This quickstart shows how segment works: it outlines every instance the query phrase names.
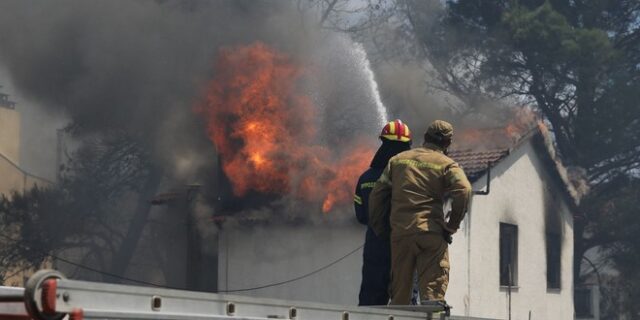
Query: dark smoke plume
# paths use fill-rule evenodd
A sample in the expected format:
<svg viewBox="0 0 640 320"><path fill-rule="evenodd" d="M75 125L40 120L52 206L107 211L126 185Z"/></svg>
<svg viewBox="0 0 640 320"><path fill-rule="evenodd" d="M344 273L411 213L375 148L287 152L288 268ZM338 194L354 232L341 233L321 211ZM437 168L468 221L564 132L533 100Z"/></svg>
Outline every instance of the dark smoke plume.
<svg viewBox="0 0 640 320"><path fill-rule="evenodd" d="M127 131L167 160L176 161L170 156L192 149L204 151L209 144L196 131L200 129L191 109L203 79L208 75L212 58L220 45L248 41L260 36L266 22L279 9L277 4L266 5L247 1L220 2L190 1L173 2L159 1L67 1L45 2L5 1L0 6L0 60L6 67L17 89L25 96L37 101L42 105L68 115L75 125L77 135L93 134L115 129Z"/></svg>
<svg viewBox="0 0 640 320"><path fill-rule="evenodd" d="M297 10L293 2L221 1L115 1L107 0L17 1L3 1L0 5L0 63L5 66L16 88L21 94L56 112L66 114L71 120L76 138L98 135L115 130L129 134L150 151L152 157L170 179L205 182L201 177L215 173L216 157L212 143L207 139L204 125L192 110L202 97L204 86L214 73L213 62L220 49L262 41L284 52L303 65L309 65L314 75L307 84L309 93L319 108L324 142L339 150L344 137L363 133L375 137L381 122L375 103L359 49L345 36L321 30L301 22L312 15Z"/></svg>

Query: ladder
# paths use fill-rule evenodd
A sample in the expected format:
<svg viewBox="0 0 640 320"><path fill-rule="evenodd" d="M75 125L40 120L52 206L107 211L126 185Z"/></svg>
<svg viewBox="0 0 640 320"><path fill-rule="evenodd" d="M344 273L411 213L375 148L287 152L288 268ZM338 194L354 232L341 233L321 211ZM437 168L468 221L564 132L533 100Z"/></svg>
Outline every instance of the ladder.
<svg viewBox="0 0 640 320"><path fill-rule="evenodd" d="M24 288L0 287L0 319L5 320L29 320L27 312L25 308L24 300L20 298L22 298L24 294Z"/></svg>
<svg viewBox="0 0 640 320"><path fill-rule="evenodd" d="M63 274L53 270L40 270L30 277L24 288L0 287L0 320L54 320L113 319L202 320L259 320L278 319L301 320L401 320L450 319L450 307L444 303L430 302L417 306L392 306L366 307L344 306L306 302L297 302L232 295L149 287L113 284L65 279Z"/></svg>

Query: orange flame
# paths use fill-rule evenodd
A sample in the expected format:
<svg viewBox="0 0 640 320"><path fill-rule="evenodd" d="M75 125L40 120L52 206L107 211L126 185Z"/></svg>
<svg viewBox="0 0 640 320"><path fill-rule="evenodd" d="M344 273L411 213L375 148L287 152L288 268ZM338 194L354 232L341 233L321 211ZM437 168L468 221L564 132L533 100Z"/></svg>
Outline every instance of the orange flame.
<svg viewBox="0 0 640 320"><path fill-rule="evenodd" d="M223 170L231 182L234 194L242 197L252 190L266 194L291 194L305 201L322 203L322 212L329 212L336 205L349 202L359 174L366 168L373 153L372 149L348 148L351 152L341 157L335 156L334 151L317 143L316 108L309 97L301 93L297 85L306 73L305 69L297 65L288 57L260 42L249 46L225 49L221 50L215 65L216 74L207 87L206 101L196 108L196 112L205 117L209 137L214 143L221 158Z"/></svg>
<svg viewBox="0 0 640 320"><path fill-rule="evenodd" d="M539 121L534 113L530 110L526 108L521 108L513 111L509 122L504 126L489 128L468 128L454 135L453 147L460 150L469 149L486 149L510 147L513 143L518 141L529 132L537 125L539 126Z"/></svg>
<svg viewBox="0 0 640 320"><path fill-rule="evenodd" d="M346 200L348 201L352 199L356 181L363 170L368 164L373 154L371 148L361 148L355 150L340 161L337 167L336 173L334 177L327 185L327 189L331 191L327 195L324 200L322 208L324 212L328 212L337 203L342 203Z"/></svg>

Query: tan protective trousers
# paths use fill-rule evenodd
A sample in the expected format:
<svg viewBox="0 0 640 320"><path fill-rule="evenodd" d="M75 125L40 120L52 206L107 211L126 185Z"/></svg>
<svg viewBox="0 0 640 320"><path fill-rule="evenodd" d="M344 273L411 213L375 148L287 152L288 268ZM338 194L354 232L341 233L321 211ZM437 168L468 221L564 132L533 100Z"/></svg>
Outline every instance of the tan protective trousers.
<svg viewBox="0 0 640 320"><path fill-rule="evenodd" d="M444 300L449 280L449 268L448 245L441 234L437 233L422 232L417 234L409 235L391 239L391 255L392 261L391 270L390 305L408 305L411 301L414 269L417 273L421 300Z"/></svg>

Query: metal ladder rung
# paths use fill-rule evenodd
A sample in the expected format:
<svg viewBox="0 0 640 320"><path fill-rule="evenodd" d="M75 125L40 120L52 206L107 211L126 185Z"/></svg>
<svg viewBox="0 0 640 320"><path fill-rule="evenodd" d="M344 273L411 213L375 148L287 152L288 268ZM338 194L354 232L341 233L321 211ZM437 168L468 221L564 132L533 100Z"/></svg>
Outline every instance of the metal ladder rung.
<svg viewBox="0 0 640 320"><path fill-rule="evenodd" d="M0 286L0 319L15 320L29 320L30 318L24 304L24 288L4 287Z"/></svg>

